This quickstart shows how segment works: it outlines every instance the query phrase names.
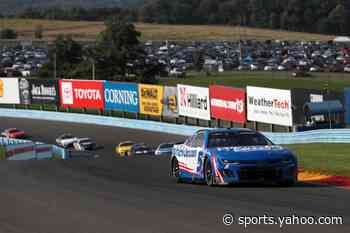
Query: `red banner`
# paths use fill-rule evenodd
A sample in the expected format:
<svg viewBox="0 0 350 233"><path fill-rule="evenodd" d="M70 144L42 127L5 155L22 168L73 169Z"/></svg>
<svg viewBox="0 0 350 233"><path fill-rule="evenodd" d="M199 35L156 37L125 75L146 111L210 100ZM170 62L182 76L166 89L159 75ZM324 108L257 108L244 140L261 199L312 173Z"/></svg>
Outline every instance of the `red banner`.
<svg viewBox="0 0 350 233"><path fill-rule="evenodd" d="M211 111L211 115L213 118L225 120L235 122L242 123L246 123L246 105L245 103L246 93L244 90L222 86L212 85L209 90L210 92Z"/></svg>
<svg viewBox="0 0 350 233"><path fill-rule="evenodd" d="M61 106L64 107L90 108L99 109L104 109L104 86L103 81L93 81L71 80L59 80Z"/></svg>

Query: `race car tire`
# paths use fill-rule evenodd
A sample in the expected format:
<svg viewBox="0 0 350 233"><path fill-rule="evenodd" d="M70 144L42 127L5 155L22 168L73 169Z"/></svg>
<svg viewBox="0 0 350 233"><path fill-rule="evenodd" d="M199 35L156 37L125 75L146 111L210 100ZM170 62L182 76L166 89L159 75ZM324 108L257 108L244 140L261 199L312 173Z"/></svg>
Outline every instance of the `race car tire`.
<svg viewBox="0 0 350 233"><path fill-rule="evenodd" d="M208 186L214 186L215 184L213 174L212 167L210 159L206 159L204 163L204 171L205 181Z"/></svg>
<svg viewBox="0 0 350 233"><path fill-rule="evenodd" d="M175 157L172 161L171 166L171 173L172 177L174 177L176 182L178 183L182 183L182 180L180 176L180 171L178 162L176 158Z"/></svg>
<svg viewBox="0 0 350 233"><path fill-rule="evenodd" d="M298 182L298 178L297 175L293 177L293 179L286 180L279 182L278 183L279 186L284 187L289 187L293 186Z"/></svg>

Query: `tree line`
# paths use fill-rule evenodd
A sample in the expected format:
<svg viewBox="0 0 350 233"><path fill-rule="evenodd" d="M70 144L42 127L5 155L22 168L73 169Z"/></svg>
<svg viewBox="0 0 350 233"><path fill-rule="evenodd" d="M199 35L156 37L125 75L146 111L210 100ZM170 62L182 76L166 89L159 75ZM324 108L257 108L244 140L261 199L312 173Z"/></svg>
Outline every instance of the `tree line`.
<svg viewBox="0 0 350 233"><path fill-rule="evenodd" d="M58 36L49 50L49 63L45 64L38 72L38 76L42 78L53 78L94 79L151 83L157 83L156 77L162 69L158 63L151 61L146 57L146 53L143 49L139 40L141 33L136 30L133 24L120 17L113 17L105 22L106 29L99 34L95 43L91 44L79 43L69 36L62 35Z"/></svg>
<svg viewBox="0 0 350 233"><path fill-rule="evenodd" d="M349 33L350 23L350 0L242 0L146 0L140 6L132 8L95 8L88 9L76 7L68 9L64 9L56 7L45 9L28 9L15 17L28 18L53 19L68 20L104 20L111 16L121 16L131 21L136 21L149 23L170 24L212 24L235 25L248 26L260 28L280 29L293 31L314 32L328 34L337 34L344 35Z"/></svg>

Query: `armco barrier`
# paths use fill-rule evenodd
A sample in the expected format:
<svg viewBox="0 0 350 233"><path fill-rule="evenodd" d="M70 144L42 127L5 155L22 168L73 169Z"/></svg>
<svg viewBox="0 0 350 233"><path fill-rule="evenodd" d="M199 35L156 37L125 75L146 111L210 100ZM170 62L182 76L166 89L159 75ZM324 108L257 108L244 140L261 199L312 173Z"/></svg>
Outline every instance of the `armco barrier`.
<svg viewBox="0 0 350 233"><path fill-rule="evenodd" d="M90 124L137 129L158 132L181 135L187 136L192 134L199 129L204 129L202 128L193 126L181 125L149 121L120 118L101 116L72 113L51 112L30 110L0 109L0 117L25 118L31 119L46 120ZM312 143L350 143L350 129L336 129L332 130L321 130L292 133L264 133L270 140L277 144L289 144Z"/></svg>

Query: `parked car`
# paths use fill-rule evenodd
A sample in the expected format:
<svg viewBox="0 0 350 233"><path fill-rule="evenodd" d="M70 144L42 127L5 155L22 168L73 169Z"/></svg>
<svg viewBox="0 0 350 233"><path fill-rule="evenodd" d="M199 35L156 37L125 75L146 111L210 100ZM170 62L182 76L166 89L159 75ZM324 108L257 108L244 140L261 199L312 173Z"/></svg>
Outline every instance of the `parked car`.
<svg viewBox="0 0 350 233"><path fill-rule="evenodd" d="M27 137L26 133L22 130L20 130L16 128L8 128L10 129L5 129L1 134L1 136L8 138L17 139L22 139Z"/></svg>
<svg viewBox="0 0 350 233"><path fill-rule="evenodd" d="M78 138L68 133L64 134L63 134L56 139L57 146L58 145L62 147L67 148L73 146L74 142L75 142L79 139Z"/></svg>
<svg viewBox="0 0 350 233"><path fill-rule="evenodd" d="M96 149L96 143L89 138L78 138L73 144L75 150L81 151L92 150Z"/></svg>
<svg viewBox="0 0 350 233"><path fill-rule="evenodd" d="M131 148L135 143L131 141L126 141L119 143L118 146L116 146L115 150L117 155L120 156L127 156L129 151Z"/></svg>

